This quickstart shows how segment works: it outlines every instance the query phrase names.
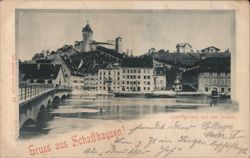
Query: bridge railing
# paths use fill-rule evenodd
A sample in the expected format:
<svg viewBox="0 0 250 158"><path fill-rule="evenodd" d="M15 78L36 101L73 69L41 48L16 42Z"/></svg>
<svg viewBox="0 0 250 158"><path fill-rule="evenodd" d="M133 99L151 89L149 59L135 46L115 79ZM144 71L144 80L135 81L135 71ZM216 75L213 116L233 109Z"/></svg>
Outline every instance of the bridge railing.
<svg viewBox="0 0 250 158"><path fill-rule="evenodd" d="M29 99L39 95L45 92L50 90L55 89L55 86L51 84L20 84L19 87L19 101L21 101Z"/></svg>

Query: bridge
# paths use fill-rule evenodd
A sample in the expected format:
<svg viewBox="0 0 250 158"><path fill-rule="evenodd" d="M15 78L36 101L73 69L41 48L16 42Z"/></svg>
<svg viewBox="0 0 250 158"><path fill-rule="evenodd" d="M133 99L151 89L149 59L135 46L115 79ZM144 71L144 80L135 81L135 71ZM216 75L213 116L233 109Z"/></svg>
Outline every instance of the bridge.
<svg viewBox="0 0 250 158"><path fill-rule="evenodd" d="M31 125L38 125L38 126L44 122L47 121L48 113L48 109L53 108L57 106L65 99L71 95L71 90L69 87L63 86L57 86L50 84L32 84L30 85L26 84L22 84L24 85L19 85L19 130L20 130Z"/></svg>

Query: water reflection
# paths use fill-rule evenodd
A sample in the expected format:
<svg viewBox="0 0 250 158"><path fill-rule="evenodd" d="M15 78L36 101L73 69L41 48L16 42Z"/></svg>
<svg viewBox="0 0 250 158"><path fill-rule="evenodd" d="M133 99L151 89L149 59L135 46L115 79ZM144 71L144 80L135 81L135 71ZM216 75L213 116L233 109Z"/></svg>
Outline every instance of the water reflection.
<svg viewBox="0 0 250 158"><path fill-rule="evenodd" d="M211 98L204 97L180 98L87 98L73 97L66 100L62 103L55 109L48 109L48 122L44 124L44 127L38 127L34 125L29 126L21 130L20 134L20 138L24 138L39 137L45 135L61 134L67 132L74 130L85 130L89 128L97 125L101 123L106 120L117 122L127 120L142 118L148 114L155 114L160 113L167 114L171 112L194 112L192 111L202 112L206 111L211 112L216 112L220 111L225 112L234 112L238 110L238 106L232 103L230 99L217 99L216 105L211 107L210 105L211 101Z"/></svg>

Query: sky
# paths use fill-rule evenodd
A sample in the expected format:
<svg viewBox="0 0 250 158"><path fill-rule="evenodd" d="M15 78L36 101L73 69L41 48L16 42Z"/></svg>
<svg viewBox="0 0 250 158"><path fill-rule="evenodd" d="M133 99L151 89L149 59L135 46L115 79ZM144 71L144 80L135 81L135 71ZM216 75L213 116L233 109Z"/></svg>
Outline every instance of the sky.
<svg viewBox="0 0 250 158"><path fill-rule="evenodd" d="M223 51L228 48L230 51L234 51L235 26L234 17L234 12L230 11L206 11L202 10L198 11L194 11L142 10L16 10L16 49L19 59L24 60L30 60L34 54L42 51L43 50L56 50L66 44L74 45L74 41L82 39L82 29L88 21L93 31L93 40L100 42L105 42L108 40L113 40L120 35L123 39L123 44L122 48L125 53L128 49L133 51L133 55L140 55L145 53L152 47L158 50L162 49L166 50L175 51L177 42L178 43L186 42L191 44L194 51L203 49L209 46L215 46L219 48Z"/></svg>

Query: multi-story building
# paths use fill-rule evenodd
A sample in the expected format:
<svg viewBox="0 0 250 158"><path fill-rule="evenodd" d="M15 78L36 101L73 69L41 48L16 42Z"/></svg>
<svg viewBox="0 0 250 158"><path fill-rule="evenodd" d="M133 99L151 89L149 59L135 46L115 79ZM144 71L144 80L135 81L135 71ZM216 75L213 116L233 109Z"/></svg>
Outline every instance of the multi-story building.
<svg viewBox="0 0 250 158"><path fill-rule="evenodd" d="M105 68L100 68L98 72L98 90L100 93L113 92L120 92L121 90L121 71L120 67L118 63L114 64L110 64Z"/></svg>
<svg viewBox="0 0 250 158"><path fill-rule="evenodd" d="M84 76L79 74L74 74L76 75L71 75L70 78L70 84L73 89L79 89L77 90L84 89Z"/></svg>
<svg viewBox="0 0 250 158"><path fill-rule="evenodd" d="M31 84L50 84L56 86L68 86L68 83L66 82L65 75L62 69L62 66L58 64L39 63L37 64L22 63L19 65L20 71L20 72L22 75L22 83Z"/></svg>
<svg viewBox="0 0 250 158"><path fill-rule="evenodd" d="M202 92L207 94L211 94L212 91L215 91L220 94L225 94L230 95L231 89L230 85L231 81L230 74L230 57L210 57L212 58L207 58L202 61L199 65L198 72L198 90Z"/></svg>
<svg viewBox="0 0 250 158"><path fill-rule="evenodd" d="M84 85L83 89L89 91L97 91L98 89L98 74L96 73L92 73L87 75L84 77Z"/></svg>
<svg viewBox="0 0 250 158"><path fill-rule="evenodd" d="M154 90L158 91L165 90L166 90L167 85L166 84L166 71L164 67L154 67Z"/></svg>
<svg viewBox="0 0 250 158"><path fill-rule="evenodd" d="M153 63L153 59L150 57L138 58L134 57L136 58L125 58L122 60L121 67L121 92L149 92L153 90L154 88L154 82Z"/></svg>

